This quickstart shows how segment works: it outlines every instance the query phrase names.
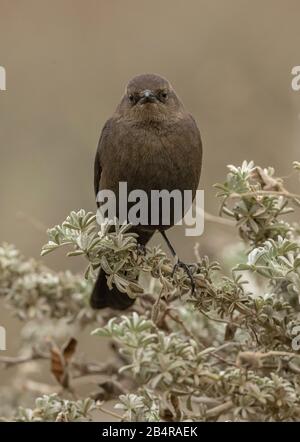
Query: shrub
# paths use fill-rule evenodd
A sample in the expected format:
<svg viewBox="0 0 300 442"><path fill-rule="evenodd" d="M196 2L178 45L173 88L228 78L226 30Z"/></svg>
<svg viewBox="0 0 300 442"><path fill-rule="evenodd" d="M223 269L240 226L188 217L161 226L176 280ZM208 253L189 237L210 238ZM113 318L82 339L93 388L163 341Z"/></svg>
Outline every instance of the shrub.
<svg viewBox="0 0 300 442"><path fill-rule="evenodd" d="M192 291L189 277L180 267L172 275L173 263L159 247L148 247L142 252L137 245L137 236L129 232L130 225L116 225L115 232L109 232L109 224L97 225L95 214L81 210L70 214L64 222L48 231L49 241L43 248L42 256L64 246L70 247L69 256L85 255L88 263L84 277L65 272L56 274L33 260L26 260L13 246L4 244L0 249L0 291L11 311L27 324L22 338L31 344L29 354L13 358L1 357L2 364L7 367L29 361L42 359L49 360L50 369L62 390L61 395L47 394L37 399L35 409L20 408L10 419L24 421L93 419L95 410L106 412L123 421L176 421L180 420L203 421L230 420L297 421L300 417L299 381L300 359L300 254L299 227L285 217L299 205L299 196L287 191L282 179L276 178L273 168L265 169L244 161L241 167L230 166L226 181L216 185L221 203L220 215L232 219L243 242L243 253L236 257L236 264L228 275L220 264L200 255L196 247L196 262L192 269L196 290ZM138 300L122 317L109 310L94 313L87 302L99 266L106 272L108 284ZM88 324L93 326L92 339L111 339L114 358L105 364L78 361L76 357L76 341L72 336L73 326L83 328ZM63 393L75 394L74 380L87 374L108 375L97 390L81 400L63 399ZM44 340L51 327L68 338L65 346L59 347L53 338L50 343ZM104 401L114 400L116 412L107 411ZM299 170L299 162L294 162L294 168ZM40 328L36 334L37 322Z"/></svg>

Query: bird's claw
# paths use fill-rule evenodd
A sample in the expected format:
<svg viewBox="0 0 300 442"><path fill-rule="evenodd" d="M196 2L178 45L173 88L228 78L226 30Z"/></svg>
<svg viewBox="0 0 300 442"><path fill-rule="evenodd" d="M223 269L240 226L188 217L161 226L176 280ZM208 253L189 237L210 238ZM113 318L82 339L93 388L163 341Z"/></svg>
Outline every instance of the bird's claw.
<svg viewBox="0 0 300 442"><path fill-rule="evenodd" d="M173 278L177 269L179 268L183 268L188 276L190 280L191 283L192 295L195 291L195 283L192 272L191 273L191 268L195 267L192 265L187 264L178 259L173 268L172 275Z"/></svg>

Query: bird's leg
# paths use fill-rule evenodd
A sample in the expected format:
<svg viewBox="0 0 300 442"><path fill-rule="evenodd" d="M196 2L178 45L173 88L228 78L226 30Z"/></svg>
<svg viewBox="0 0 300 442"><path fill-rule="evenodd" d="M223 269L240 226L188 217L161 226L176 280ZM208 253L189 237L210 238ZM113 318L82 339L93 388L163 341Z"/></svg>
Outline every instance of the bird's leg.
<svg viewBox="0 0 300 442"><path fill-rule="evenodd" d="M173 277L175 272L179 267L183 268L186 272L189 278L191 283L192 293L193 294L195 290L195 282L189 265L181 261L178 256L174 248L166 235L165 231L160 231L161 234L165 240L167 245L173 256L176 262L175 263L172 273L172 277Z"/></svg>

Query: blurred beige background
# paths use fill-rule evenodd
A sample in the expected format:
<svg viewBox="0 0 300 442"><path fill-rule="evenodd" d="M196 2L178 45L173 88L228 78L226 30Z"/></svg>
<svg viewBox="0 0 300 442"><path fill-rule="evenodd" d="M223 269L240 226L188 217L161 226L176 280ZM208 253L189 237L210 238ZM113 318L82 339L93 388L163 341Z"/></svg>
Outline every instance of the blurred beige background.
<svg viewBox="0 0 300 442"><path fill-rule="evenodd" d="M37 257L46 238L43 229L29 221L28 217L47 227L61 222L72 209L94 209L93 180L93 159L101 128L116 106L129 78L141 72L157 72L169 78L187 107L195 116L201 129L204 147L204 163L201 186L206 192L206 208L215 213L217 209L212 183L223 180L228 162L238 164L244 159L252 159L262 165L274 165L283 176L289 173L291 160L299 158L300 119L300 94L291 90L291 68L300 63L299 0L169 0L148 2L143 0L80 0L0 0L0 64L7 70L7 92L0 92L0 136L1 240L15 243L25 254ZM68 266L74 270L83 268L80 260L68 260L57 254L44 259L48 264L57 269ZM191 256L192 239L187 243L172 233L173 239L184 259ZM205 251L208 247L211 226L207 225L206 233L201 240Z"/></svg>

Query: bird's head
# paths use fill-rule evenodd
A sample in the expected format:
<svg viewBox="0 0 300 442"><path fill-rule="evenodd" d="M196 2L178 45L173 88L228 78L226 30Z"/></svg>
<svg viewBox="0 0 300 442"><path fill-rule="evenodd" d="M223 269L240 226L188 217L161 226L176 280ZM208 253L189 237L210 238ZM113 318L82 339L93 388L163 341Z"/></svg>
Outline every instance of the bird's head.
<svg viewBox="0 0 300 442"><path fill-rule="evenodd" d="M156 74L142 74L131 79L127 85L126 90L118 109L119 113L123 116L139 120L158 120L165 119L180 112L183 107L174 90L168 80Z"/></svg>

